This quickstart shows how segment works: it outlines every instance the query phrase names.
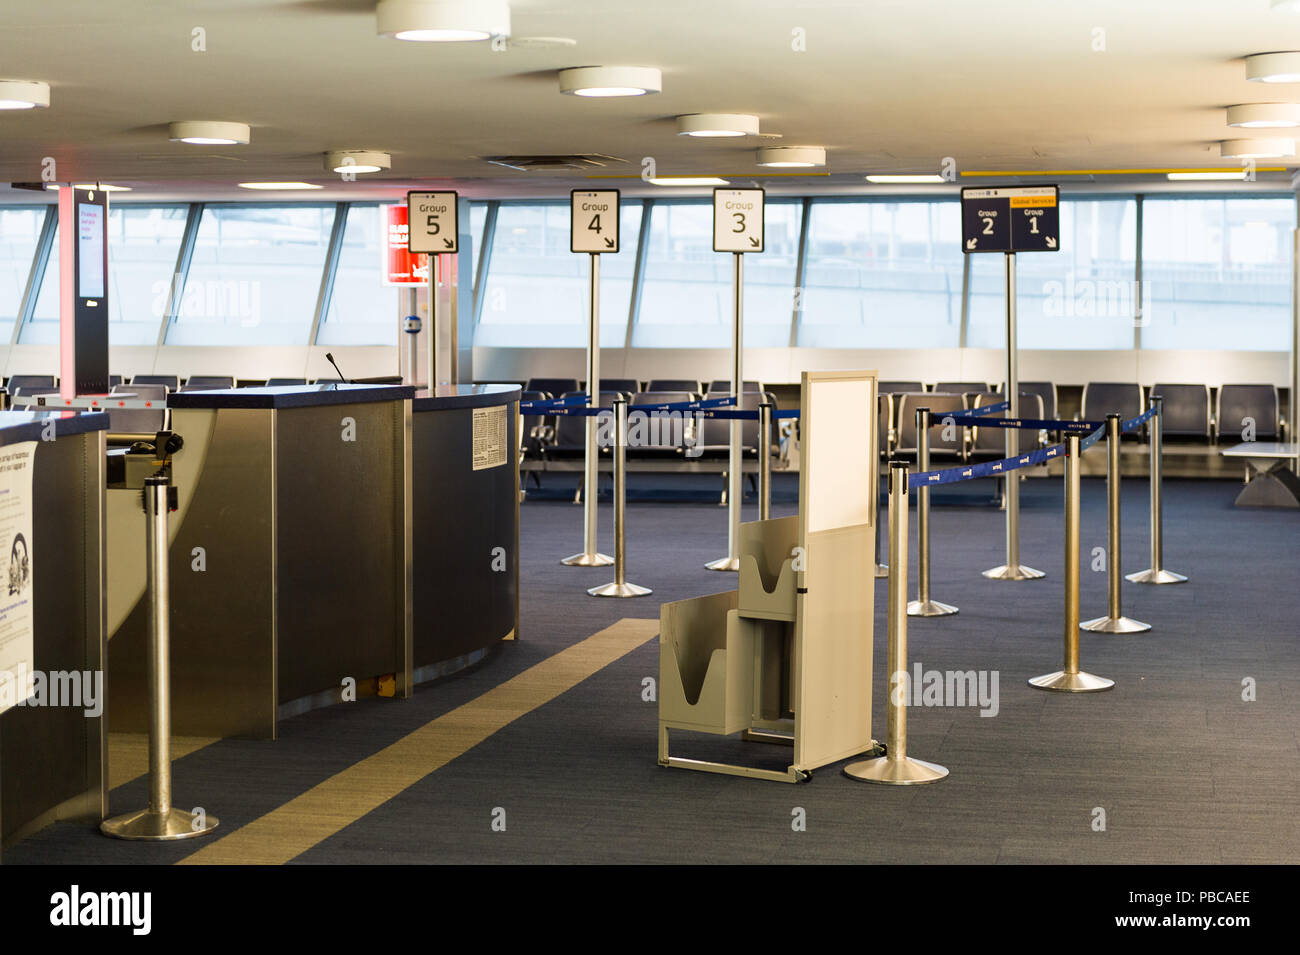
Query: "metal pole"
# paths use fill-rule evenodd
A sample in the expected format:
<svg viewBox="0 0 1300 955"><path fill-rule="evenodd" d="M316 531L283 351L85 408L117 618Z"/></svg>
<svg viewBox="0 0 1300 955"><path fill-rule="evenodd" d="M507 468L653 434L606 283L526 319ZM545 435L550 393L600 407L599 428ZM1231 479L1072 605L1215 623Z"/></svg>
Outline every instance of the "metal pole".
<svg viewBox="0 0 1300 955"><path fill-rule="evenodd" d="M604 597L635 597L652 593L652 589L628 583L625 574L626 547L625 538L626 474L626 461L628 400L620 395L614 402L614 417L616 432L614 442L615 451L614 468L614 493L615 579L612 583L588 589L588 593L593 596Z"/></svg>
<svg viewBox="0 0 1300 955"><path fill-rule="evenodd" d="M433 394L438 383L438 356L440 348L439 335L439 301L437 277L438 256L431 253L426 255L428 272L429 322L426 346L427 353L429 393Z"/></svg>
<svg viewBox="0 0 1300 955"><path fill-rule="evenodd" d="M419 336L422 324L418 314L412 313L405 319L404 328L408 336L408 372L407 383L412 386L416 386L418 382L419 350Z"/></svg>
<svg viewBox="0 0 1300 955"><path fill-rule="evenodd" d="M1114 681L1079 670L1080 476L1079 470L1080 438L1075 432L1067 436L1067 455L1065 463L1065 496L1064 613L1064 665L1063 670L1030 679L1028 683L1036 688L1065 692L1085 692L1107 690L1114 686Z"/></svg>
<svg viewBox="0 0 1300 955"><path fill-rule="evenodd" d="M771 438L772 404L766 401L761 401L758 408L759 497L759 520L768 520L771 516Z"/></svg>
<svg viewBox="0 0 1300 955"><path fill-rule="evenodd" d="M1121 549L1121 484L1120 465L1121 415L1117 413L1107 414L1106 429L1108 459L1107 472L1108 552L1108 615L1081 623L1081 629L1094 632L1117 633L1132 633L1150 630L1150 625L1122 615L1120 583L1122 566Z"/></svg>
<svg viewBox="0 0 1300 955"><path fill-rule="evenodd" d="M871 466L869 472L869 493L871 497L872 514L875 527L875 565L874 578L879 579L888 577L888 566L880 561L881 551L880 540L881 522L879 513L880 471L880 458L881 436L879 432L879 411L876 420L871 425L871 432L875 437L874 446L871 450Z"/></svg>
<svg viewBox="0 0 1300 955"><path fill-rule="evenodd" d="M1155 412L1151 420L1149 448L1150 462L1150 526L1151 566L1146 570L1127 575L1128 581L1147 584L1173 584L1187 581L1186 576L1163 569L1162 449L1163 417L1163 397L1158 395L1151 395L1148 399Z"/></svg>
<svg viewBox="0 0 1300 955"><path fill-rule="evenodd" d="M936 781L948 775L948 770L941 766L907 756L907 715L908 697L912 691L907 670L907 551L908 475L906 462L891 462L888 506L889 524L888 643L887 663L889 676L889 693L886 705L886 754L882 756L849 764L844 769L845 776L862 781L896 785L920 784Z"/></svg>
<svg viewBox="0 0 1300 955"><path fill-rule="evenodd" d="M146 516L146 552L149 643L147 653L149 702L150 708L148 751L149 773L149 805L147 809L106 820L101 825L101 832L120 839L156 841L190 838L211 831L219 824L215 817L176 810L172 807L169 630L168 532L169 478L157 475L145 479L144 504Z"/></svg>
<svg viewBox="0 0 1300 955"><path fill-rule="evenodd" d="M458 288L459 274L457 269L455 280L449 277L447 283L449 294L449 305L450 319L448 327L449 331L449 369L448 382L453 386L459 384L459 315ZM446 259L441 254L437 256L440 272L443 263Z"/></svg>
<svg viewBox="0 0 1300 955"><path fill-rule="evenodd" d="M930 596L930 577L929 486L923 482L917 489L918 539L918 599L907 605L907 615L928 617L950 615L959 612L957 607L932 600ZM929 436L931 417L929 408L918 408L915 415L915 422L917 437L917 466L919 474L928 471L930 466L929 449Z"/></svg>
<svg viewBox="0 0 1300 955"><path fill-rule="evenodd" d="M1019 476L1017 472L1009 472L1004 475L1004 490L1006 519L1006 563L982 573L985 578L1003 580L1025 580L1042 578L1045 573L1020 564L1019 529ZM1006 399L1008 403L1008 418L1019 418L1019 399L1015 253L1009 251L1005 255L1006 339ZM1009 427L1005 433L1005 452L1008 459L1019 454L1019 431Z"/></svg>
<svg viewBox="0 0 1300 955"><path fill-rule="evenodd" d="M561 560L566 566L607 566L614 562L610 557L597 551L597 513L599 451L597 439L597 416L587 417L585 437L585 461L582 496L583 500L584 551ZM598 253L590 253L589 323L587 363L587 380L588 406L598 408L600 400L599 348L599 285L600 261Z"/></svg>
<svg viewBox="0 0 1300 955"><path fill-rule="evenodd" d="M721 571L739 571L738 547L741 501L743 492L742 473L743 463L741 443L741 420L731 419L728 476L728 555L705 565L707 569ZM734 268L733 279L733 317L732 392L735 410L741 410L743 401L743 319L743 253L733 253Z"/></svg>

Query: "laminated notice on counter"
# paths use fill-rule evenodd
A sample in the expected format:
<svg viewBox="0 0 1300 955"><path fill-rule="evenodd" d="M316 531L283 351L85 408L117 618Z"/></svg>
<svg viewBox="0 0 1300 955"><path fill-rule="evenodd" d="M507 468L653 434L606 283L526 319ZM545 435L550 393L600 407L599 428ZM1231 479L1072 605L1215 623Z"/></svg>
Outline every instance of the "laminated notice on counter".
<svg viewBox="0 0 1300 955"><path fill-rule="evenodd" d="M34 669L32 558L32 474L36 442L24 442L0 447L0 558L6 566L0 577L0 713L28 697L26 675Z"/></svg>
<svg viewBox="0 0 1300 955"><path fill-rule="evenodd" d="M506 465L508 460L508 407L503 405L494 407L473 409L472 454L472 470L476 471Z"/></svg>

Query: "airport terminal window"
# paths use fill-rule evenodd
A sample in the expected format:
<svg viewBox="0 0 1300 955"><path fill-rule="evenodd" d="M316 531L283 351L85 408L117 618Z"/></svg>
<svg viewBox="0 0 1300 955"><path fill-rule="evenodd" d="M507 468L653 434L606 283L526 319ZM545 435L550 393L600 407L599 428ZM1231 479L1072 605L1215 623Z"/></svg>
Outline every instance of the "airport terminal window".
<svg viewBox="0 0 1300 955"><path fill-rule="evenodd" d="M1219 198L1147 199L1144 204L1143 272L1150 304L1141 335L1142 348L1169 349L1288 350L1292 318L1292 232L1296 224L1295 201L1287 198L1235 199Z"/></svg>
<svg viewBox="0 0 1300 955"><path fill-rule="evenodd" d="M377 345L396 346L399 326L398 305L400 290L381 282L383 265L381 243L383 232L379 205L353 205L349 206L330 303L317 334L317 345Z"/></svg>
<svg viewBox="0 0 1300 955"><path fill-rule="evenodd" d="M176 322L169 329L165 341L170 345L304 345L309 337L334 215L334 206L244 204L206 206L200 223L193 258Z"/></svg>
<svg viewBox="0 0 1300 955"><path fill-rule="evenodd" d="M1132 199L1077 200L1065 198L1060 209L1061 247L1059 252L1020 253L1016 256L1018 345L1023 349L1133 349L1136 299L1136 202ZM967 346L979 348L1005 347L1005 257L1000 254L972 254L972 265Z"/></svg>
<svg viewBox="0 0 1300 955"><path fill-rule="evenodd" d="M568 204L524 204L504 203L499 207L481 314L475 333L475 346L514 347L582 347L586 344L589 279L589 256L570 252L570 208ZM624 200L621 206L619 254L601 256L600 331L602 345L622 347L626 329L641 212L640 202Z"/></svg>
<svg viewBox="0 0 1300 955"><path fill-rule="evenodd" d="M892 202L880 201L815 201L811 212L805 282L798 339L800 346L830 348L957 347L960 337L962 279L960 205L954 200Z"/></svg>
<svg viewBox="0 0 1300 955"><path fill-rule="evenodd" d="M634 347L708 348L730 346L733 311L733 255L713 251L712 205L708 202L656 202L652 211L645 276L637 326L633 330ZM787 347L793 308L801 208L798 202L769 201L765 208L765 252L744 257L744 343L746 347Z"/></svg>
<svg viewBox="0 0 1300 955"><path fill-rule="evenodd" d="M46 206L32 207L13 207L0 210L0 341L9 341L20 308L46 211Z"/></svg>

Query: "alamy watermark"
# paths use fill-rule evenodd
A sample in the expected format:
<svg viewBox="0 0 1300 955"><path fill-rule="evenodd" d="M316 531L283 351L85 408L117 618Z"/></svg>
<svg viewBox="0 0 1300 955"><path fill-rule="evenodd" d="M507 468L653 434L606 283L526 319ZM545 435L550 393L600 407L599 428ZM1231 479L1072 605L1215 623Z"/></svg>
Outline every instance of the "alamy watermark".
<svg viewBox="0 0 1300 955"><path fill-rule="evenodd" d="M919 661L914 663L911 674L905 670L896 671L891 677L891 699L894 705L924 707L980 707L980 717L995 717L999 711L999 670L925 670Z"/></svg>
<svg viewBox="0 0 1300 955"><path fill-rule="evenodd" d="M104 698L103 671L52 671L30 670L22 666L16 671L0 670L0 712L12 706L29 707L64 707L81 708L87 718L96 718L103 714Z"/></svg>

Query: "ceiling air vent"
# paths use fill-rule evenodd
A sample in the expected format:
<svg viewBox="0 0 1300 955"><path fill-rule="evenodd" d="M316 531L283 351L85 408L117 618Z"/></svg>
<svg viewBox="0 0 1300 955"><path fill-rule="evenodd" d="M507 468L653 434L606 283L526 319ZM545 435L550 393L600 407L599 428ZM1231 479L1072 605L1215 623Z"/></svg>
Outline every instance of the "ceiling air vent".
<svg viewBox="0 0 1300 955"><path fill-rule="evenodd" d="M567 155L500 156L482 157L486 162L512 169L529 172L536 171L546 172L575 171L587 171L608 166L612 164L626 163L626 160L601 154L571 154Z"/></svg>

